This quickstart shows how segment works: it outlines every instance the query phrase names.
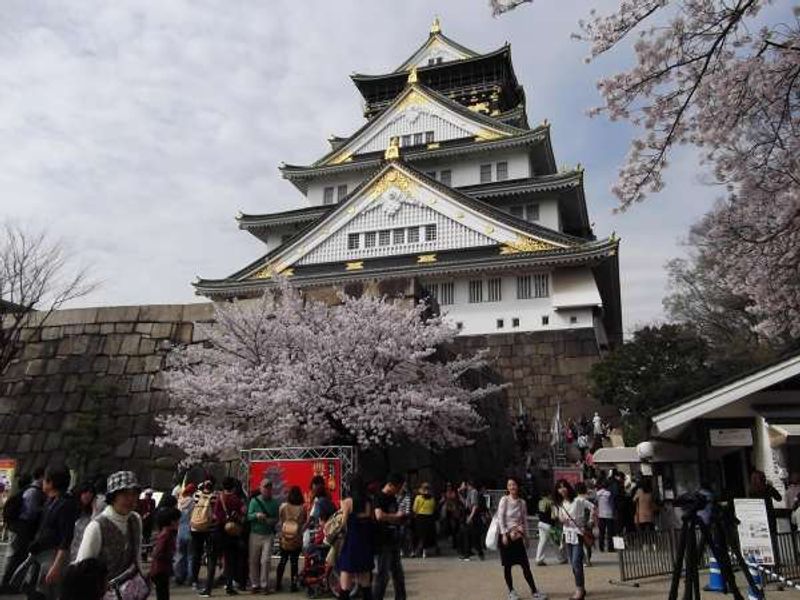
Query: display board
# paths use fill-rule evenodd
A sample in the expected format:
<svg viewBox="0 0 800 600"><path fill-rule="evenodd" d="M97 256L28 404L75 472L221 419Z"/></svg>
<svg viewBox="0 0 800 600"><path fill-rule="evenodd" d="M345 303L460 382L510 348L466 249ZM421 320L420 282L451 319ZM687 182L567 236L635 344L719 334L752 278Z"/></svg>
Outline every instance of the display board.
<svg viewBox="0 0 800 600"><path fill-rule="evenodd" d="M739 521L738 530L741 552L747 562L766 565L775 565L774 551L765 500L759 499L735 498L734 505L736 516Z"/></svg>
<svg viewBox="0 0 800 600"><path fill-rule="evenodd" d="M249 482L251 491L258 489L262 480L266 478L273 483L273 495L276 499L284 501L291 487L298 486L302 491L306 504L310 505L312 499L310 495L310 480L316 476L322 476L329 494L334 503L339 506L342 494L341 486L342 476L341 460L336 458L315 459L265 460L251 461L249 469Z"/></svg>

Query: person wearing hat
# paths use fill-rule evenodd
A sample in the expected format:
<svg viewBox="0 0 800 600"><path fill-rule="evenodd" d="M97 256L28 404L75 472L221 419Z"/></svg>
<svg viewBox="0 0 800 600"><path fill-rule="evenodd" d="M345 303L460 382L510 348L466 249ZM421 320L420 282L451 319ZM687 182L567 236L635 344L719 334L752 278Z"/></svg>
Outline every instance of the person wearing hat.
<svg viewBox="0 0 800 600"><path fill-rule="evenodd" d="M135 511L141 487L135 474L130 471L120 471L108 476L106 491L106 508L87 526L76 558L76 562L91 558L97 558L103 561L107 567L109 580L114 579L128 570L131 566L136 565L140 574L143 573L141 562L142 524L141 518Z"/></svg>
<svg viewBox="0 0 800 600"><path fill-rule="evenodd" d="M248 508L247 519L250 524L249 549L248 548L250 588L253 593L262 591L266 594L269 590L269 577L274 539L279 513L279 504L273 497L273 483L268 479L264 479L260 486L260 493L252 498Z"/></svg>
<svg viewBox="0 0 800 600"><path fill-rule="evenodd" d="M427 482L423 482L420 486L412 507L415 541L415 555L426 559L426 549L432 547L437 546L436 537L436 523L435 519L436 505L436 500L432 494L430 486Z"/></svg>

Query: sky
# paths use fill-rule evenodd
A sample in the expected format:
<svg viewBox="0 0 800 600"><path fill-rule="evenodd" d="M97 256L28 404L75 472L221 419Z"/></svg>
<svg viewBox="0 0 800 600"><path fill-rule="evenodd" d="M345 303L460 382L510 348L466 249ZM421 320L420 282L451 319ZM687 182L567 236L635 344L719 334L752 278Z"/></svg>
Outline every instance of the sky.
<svg viewBox="0 0 800 600"><path fill-rule="evenodd" d="M328 135L349 135L363 123L360 96L348 77L351 72L382 73L396 69L427 37L433 15L440 15L443 33L477 52L489 52L510 41L517 77L526 89L530 124L549 119L557 165L584 165L588 211L600 238L615 232L622 238L620 257L625 331L664 318L661 301L666 289L665 261L686 251L681 245L690 225L710 207L718 191L704 183L697 157L690 148L673 155L665 190L623 214L614 214L616 202L610 191L633 132L629 125L585 115L599 101L596 80L629 64L633 55L625 47L586 65L587 45L570 37L591 6L608 13L616 1L542 0L493 19L486 0L168 0L82 0L78 2L7 0L0 26L0 218L63 240L77 261L89 266L100 287L74 305L160 304L199 301L190 284L196 275L211 278L225 277L263 254L262 243L236 227L235 214L272 212L304 206L304 197L278 173L279 163L309 164L326 152Z"/></svg>

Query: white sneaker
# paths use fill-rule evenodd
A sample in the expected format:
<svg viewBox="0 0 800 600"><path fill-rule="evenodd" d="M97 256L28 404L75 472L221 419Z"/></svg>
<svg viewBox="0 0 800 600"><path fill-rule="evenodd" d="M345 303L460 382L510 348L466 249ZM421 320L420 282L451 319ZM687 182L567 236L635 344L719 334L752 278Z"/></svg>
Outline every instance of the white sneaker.
<svg viewBox="0 0 800 600"><path fill-rule="evenodd" d="M507 600L520 600L519 596L515 590L511 590L508 594Z"/></svg>
<svg viewBox="0 0 800 600"><path fill-rule="evenodd" d="M548 595L542 592L537 592L532 595L533 600L548 600Z"/></svg>

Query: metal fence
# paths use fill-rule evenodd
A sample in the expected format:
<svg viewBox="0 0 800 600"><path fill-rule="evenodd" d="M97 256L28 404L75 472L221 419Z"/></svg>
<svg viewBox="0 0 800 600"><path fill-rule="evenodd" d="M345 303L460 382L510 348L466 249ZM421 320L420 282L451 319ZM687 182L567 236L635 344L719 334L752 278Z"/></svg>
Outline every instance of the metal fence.
<svg viewBox="0 0 800 600"><path fill-rule="evenodd" d="M777 559L776 572L785 577L791 579L796 579L800 578L800 532L795 531L791 532L777 533L775 543L777 554Z"/></svg>
<svg viewBox="0 0 800 600"><path fill-rule="evenodd" d="M617 551L618 555L621 581L631 581L651 577L669 575L673 573L681 530L670 530L634 532L625 534L624 539L624 549ZM707 565L707 558L705 554L701 559L702 563L700 567L704 569ZM698 545L701 536L698 531Z"/></svg>

